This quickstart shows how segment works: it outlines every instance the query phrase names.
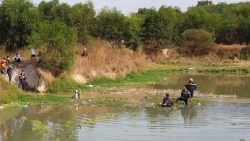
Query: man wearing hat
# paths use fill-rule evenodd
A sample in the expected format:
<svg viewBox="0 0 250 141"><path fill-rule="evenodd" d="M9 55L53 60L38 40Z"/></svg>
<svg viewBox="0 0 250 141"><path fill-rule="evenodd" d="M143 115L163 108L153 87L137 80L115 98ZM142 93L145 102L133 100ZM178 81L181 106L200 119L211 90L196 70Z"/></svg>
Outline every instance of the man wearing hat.
<svg viewBox="0 0 250 141"><path fill-rule="evenodd" d="M188 83L187 84L187 89L190 91L191 97L192 98L194 94L194 92L196 89L196 84L192 78L190 78Z"/></svg>

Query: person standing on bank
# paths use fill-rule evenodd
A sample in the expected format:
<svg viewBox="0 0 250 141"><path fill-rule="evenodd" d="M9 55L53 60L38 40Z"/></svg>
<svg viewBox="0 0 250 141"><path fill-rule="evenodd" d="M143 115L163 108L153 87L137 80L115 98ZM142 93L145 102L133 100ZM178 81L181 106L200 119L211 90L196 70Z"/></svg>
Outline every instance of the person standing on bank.
<svg viewBox="0 0 250 141"><path fill-rule="evenodd" d="M34 61L36 56L35 49L33 48L31 48L31 62L33 62Z"/></svg>
<svg viewBox="0 0 250 141"><path fill-rule="evenodd" d="M84 57L87 57L88 56L88 52L87 48L85 48L82 53L83 58Z"/></svg>
<svg viewBox="0 0 250 141"><path fill-rule="evenodd" d="M19 85L20 83L19 87L21 84L22 90L25 90L26 80L26 75L23 69L21 73L19 76Z"/></svg>
<svg viewBox="0 0 250 141"><path fill-rule="evenodd" d="M2 74L6 74L7 66L7 60L4 58L3 58L0 63L1 67L0 65L1 71Z"/></svg>
<svg viewBox="0 0 250 141"><path fill-rule="evenodd" d="M191 98L191 96L189 90L187 89L187 85L184 85L184 87L181 93L181 97L177 98L176 101L176 102L180 101L184 101L186 106L187 105L188 105L189 98Z"/></svg>
<svg viewBox="0 0 250 141"><path fill-rule="evenodd" d="M190 78L188 83L187 84L187 88L190 92L191 96L191 100L193 98L194 94L195 91L197 87L196 88L196 84L192 78Z"/></svg>
<svg viewBox="0 0 250 141"><path fill-rule="evenodd" d="M13 65L11 64L9 64L7 69L7 73L9 78L9 82L13 81L12 80L12 73Z"/></svg>

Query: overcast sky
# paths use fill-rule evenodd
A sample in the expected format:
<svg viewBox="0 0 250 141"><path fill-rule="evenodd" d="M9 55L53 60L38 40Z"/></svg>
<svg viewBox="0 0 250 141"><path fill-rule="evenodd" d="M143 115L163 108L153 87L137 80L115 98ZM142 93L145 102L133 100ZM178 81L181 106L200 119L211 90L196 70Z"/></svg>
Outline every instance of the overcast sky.
<svg viewBox="0 0 250 141"><path fill-rule="evenodd" d="M96 12L98 12L105 6L109 6L107 7L111 8L115 7L124 14L127 15L132 12L137 12L139 8L149 8L154 7L157 9L161 6L163 5L175 7L180 7L183 12L187 10L187 8L192 6L196 6L198 0L91 0L94 4ZM60 3L66 3L70 5L73 5L77 3L84 3L89 0L59 0ZM244 2L248 1L249 3L249 0L212 0L213 4L216 4L220 2L233 3ZM35 4L39 4L42 0L33 0L34 5ZM43 0L45 1L49 1L51 0Z"/></svg>

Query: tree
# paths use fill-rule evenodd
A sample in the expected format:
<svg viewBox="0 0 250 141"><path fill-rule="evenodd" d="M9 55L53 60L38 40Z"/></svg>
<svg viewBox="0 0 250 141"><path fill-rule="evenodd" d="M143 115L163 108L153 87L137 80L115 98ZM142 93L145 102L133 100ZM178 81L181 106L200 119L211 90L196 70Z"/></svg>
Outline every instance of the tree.
<svg viewBox="0 0 250 141"><path fill-rule="evenodd" d="M3 45L7 45L6 50L9 51L13 51L24 47L28 45L27 38L29 37L33 30L35 30L40 20L40 17L36 9L32 3L30 1L26 0L3 0L0 6L0 44Z"/></svg>
<svg viewBox="0 0 250 141"><path fill-rule="evenodd" d="M71 22L70 26L74 27L77 29L78 37L78 42L85 44L85 45L89 43L93 37L94 25L95 13L94 7L92 2L89 1L83 4L81 3L75 4L72 8L72 13L70 21Z"/></svg>
<svg viewBox="0 0 250 141"><path fill-rule="evenodd" d="M29 39L31 47L32 46L38 48L43 46L45 49L38 61L37 65L45 69L51 70L52 71L55 69L67 70L71 70L72 68L74 57L74 53L71 49L70 47L76 44L77 40L77 32L75 28L71 28L66 25L66 24L59 21L52 21L52 23L50 24L44 22L40 23L39 27L37 31L32 33L32 35Z"/></svg>
<svg viewBox="0 0 250 141"><path fill-rule="evenodd" d="M176 41L176 37L174 37L178 31L175 27L175 23L177 23L177 17L178 10L175 9L171 7L169 7L161 6L158 11L154 9L153 8L144 12L145 19L143 24L142 25L142 30L143 32L141 36L142 38L143 43L147 45L150 45L157 49L162 48L163 48L168 45L170 45L174 42Z"/></svg>
<svg viewBox="0 0 250 141"><path fill-rule="evenodd" d="M133 50L135 50L139 47L138 46L142 44L141 40L142 40L140 36L142 34L141 27L142 24L144 20L144 17L141 15L135 14L131 14L128 18L127 16L124 22L125 22L125 26L123 35L124 37L124 43L125 45Z"/></svg>
<svg viewBox="0 0 250 141"><path fill-rule="evenodd" d="M44 1L40 2L38 6L38 10L39 10L42 16L42 19L47 22L49 23L53 21L56 17L56 16L53 10L55 7L59 6L59 0L52 0L48 2Z"/></svg>
<svg viewBox="0 0 250 141"><path fill-rule="evenodd" d="M205 11L206 10L202 7L193 7L189 9L184 15L185 19L184 17L185 22L184 27L185 25L185 29L201 29L201 28L205 29L205 24L211 22L209 18L208 20L208 15L209 13Z"/></svg>
<svg viewBox="0 0 250 141"><path fill-rule="evenodd" d="M119 10L118 12L116 8L110 9L109 9L106 7L104 7L98 14L96 17L95 22L95 26L96 32L95 30L96 37L98 37L119 46L123 43L122 40L124 40L123 35L124 27L124 23L125 17Z"/></svg>
<svg viewBox="0 0 250 141"><path fill-rule="evenodd" d="M213 41L212 35L204 30L200 29L190 29L188 30L187 30L182 34L184 41L182 45L182 51L186 54L190 56L195 55L205 55L209 53L209 52L214 50L215 48L214 39Z"/></svg>
<svg viewBox="0 0 250 141"><path fill-rule="evenodd" d="M217 28L216 43L233 44L237 42L235 41L238 40L237 30L239 26L239 21L236 15L231 13L224 13L222 16L222 20L220 26Z"/></svg>

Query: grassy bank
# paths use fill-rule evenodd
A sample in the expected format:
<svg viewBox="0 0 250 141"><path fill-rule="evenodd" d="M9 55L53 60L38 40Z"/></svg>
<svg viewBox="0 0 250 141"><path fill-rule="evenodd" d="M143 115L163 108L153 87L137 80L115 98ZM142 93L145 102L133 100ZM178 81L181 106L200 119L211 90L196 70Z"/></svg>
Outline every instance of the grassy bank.
<svg viewBox="0 0 250 141"><path fill-rule="evenodd" d="M85 84L81 84L74 81L73 79L69 78L63 78L55 80L52 87L48 89L48 92L52 93L61 92L71 92L76 88L80 89L84 91L93 91L93 89L97 89L101 87L110 86L116 86L133 85L142 84L155 83L159 83L163 81L162 77L171 75L181 73L186 70L179 69L181 70L152 70L146 71L142 73L132 72L128 74L124 77L122 77L115 79L110 79L106 77L97 78ZM94 88L90 87L94 85ZM95 87L98 86L100 87Z"/></svg>
<svg viewBox="0 0 250 141"><path fill-rule="evenodd" d="M31 105L35 104L44 103L52 105L59 104L66 104L70 103L70 99L68 98L61 97L52 95L50 94L40 95L36 93L33 93L27 92L17 88L17 86L4 80L1 76L0 79L0 84L1 82L0 89L0 105L5 105L5 107L17 106L26 105Z"/></svg>

